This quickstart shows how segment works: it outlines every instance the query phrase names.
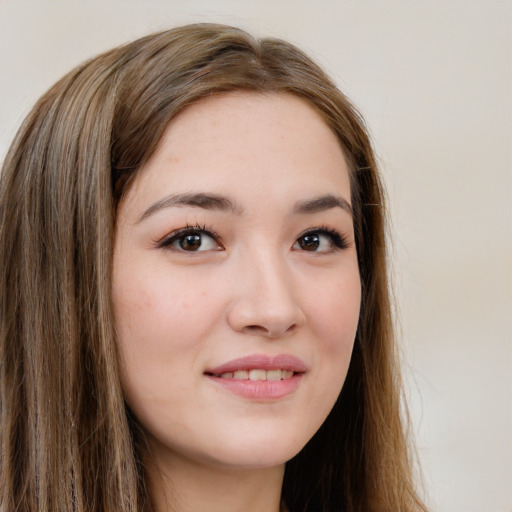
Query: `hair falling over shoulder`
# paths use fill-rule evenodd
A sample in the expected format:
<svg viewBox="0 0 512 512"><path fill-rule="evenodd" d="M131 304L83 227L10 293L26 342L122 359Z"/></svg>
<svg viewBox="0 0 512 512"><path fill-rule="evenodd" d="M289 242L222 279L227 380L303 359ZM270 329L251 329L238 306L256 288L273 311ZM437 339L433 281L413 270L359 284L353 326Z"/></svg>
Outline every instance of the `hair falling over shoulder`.
<svg viewBox="0 0 512 512"><path fill-rule="evenodd" d="M359 114L323 71L296 47L274 38L257 40L237 28L211 24L191 25L151 35L107 52L83 64L64 77L40 99L20 129L6 157L0 176L0 511L61 512L110 511L139 512L152 510L146 491L136 422L125 405L118 375L114 326L111 303L111 263L117 204L139 168L152 155L166 126L180 111L203 97L234 90L294 93L316 109L337 136L350 165L356 241L363 293L359 325L348 375L337 403L322 427L300 453L287 463L282 497L289 511L408 512L427 510L416 495L406 427L390 307L386 260L384 197L367 131Z"/></svg>

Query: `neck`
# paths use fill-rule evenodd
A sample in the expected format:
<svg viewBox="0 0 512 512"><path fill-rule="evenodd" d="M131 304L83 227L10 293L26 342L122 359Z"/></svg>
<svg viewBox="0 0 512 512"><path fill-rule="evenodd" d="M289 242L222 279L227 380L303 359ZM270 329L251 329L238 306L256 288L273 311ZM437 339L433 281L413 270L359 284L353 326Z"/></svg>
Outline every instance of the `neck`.
<svg viewBox="0 0 512 512"><path fill-rule="evenodd" d="M155 512L223 512L227 510L239 512L280 512L281 492L284 474L284 464L268 468L226 468L181 458L179 455L173 454L165 459L150 457L146 459L146 475L151 502Z"/></svg>

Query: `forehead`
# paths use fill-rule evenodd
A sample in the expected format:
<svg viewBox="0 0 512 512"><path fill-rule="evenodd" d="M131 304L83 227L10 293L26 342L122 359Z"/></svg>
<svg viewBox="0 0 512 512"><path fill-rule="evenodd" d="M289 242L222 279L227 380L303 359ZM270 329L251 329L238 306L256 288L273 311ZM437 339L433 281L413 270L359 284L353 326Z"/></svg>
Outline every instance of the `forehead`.
<svg viewBox="0 0 512 512"><path fill-rule="evenodd" d="M182 143L174 147L176 152L191 135L199 142L215 145L217 150L227 144L227 139L231 139L236 144L237 139L255 136L254 142L259 141L269 143L269 139L278 135L278 140L274 139L275 144L289 143L300 139L311 144L328 141L339 150L340 146L337 137L318 112L305 100L289 93L272 93L233 91L203 98L181 111L168 125L162 143L171 140ZM246 146L247 150L252 146Z"/></svg>
<svg viewBox="0 0 512 512"><path fill-rule="evenodd" d="M260 188L282 189L283 194L291 189L307 186L312 187L311 193L325 193L327 188L350 190L347 163L337 137L320 115L304 100L291 94L281 93L268 94L236 91L204 98L184 110L170 122L156 150L140 171L136 181L144 183L157 191L163 188L170 188L182 191L199 187L210 190L228 188L240 193L245 190L254 194Z"/></svg>

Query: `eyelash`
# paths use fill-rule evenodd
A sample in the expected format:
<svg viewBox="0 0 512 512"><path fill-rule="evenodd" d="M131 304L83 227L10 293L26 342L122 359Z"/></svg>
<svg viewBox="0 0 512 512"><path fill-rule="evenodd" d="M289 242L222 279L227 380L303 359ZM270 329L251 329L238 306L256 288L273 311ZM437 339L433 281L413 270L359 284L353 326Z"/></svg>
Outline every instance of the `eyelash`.
<svg viewBox="0 0 512 512"><path fill-rule="evenodd" d="M222 247L222 238L211 228L201 224L191 225L187 224L186 226L175 231L161 240L157 242L157 248L171 248L172 244L184 237L188 235L192 235L196 234L200 235L205 234L214 240L218 245ZM301 238L312 235L328 236L332 242L334 250L342 250L348 248L349 244L345 236L344 236L337 231L326 226L319 226L321 227L312 228L305 231L298 236L294 243L294 246ZM183 250L183 252L199 252L197 251L187 251Z"/></svg>
<svg viewBox="0 0 512 512"><path fill-rule="evenodd" d="M198 234L198 235L205 234L213 239L220 246L222 246L222 240L220 236L214 230L207 226L198 224L192 225L187 224L186 226L173 232L157 243L157 248L166 248L170 247L173 243L187 235L191 235ZM191 252L196 252L194 251L188 251Z"/></svg>
<svg viewBox="0 0 512 512"><path fill-rule="evenodd" d="M347 249L349 245L348 241L344 235L340 234L337 230L330 228L326 226L319 226L321 227L312 228L307 230L300 234L295 243L302 238L306 236L315 234L318 235L324 235L329 237L333 245L335 250L342 249L340 250Z"/></svg>

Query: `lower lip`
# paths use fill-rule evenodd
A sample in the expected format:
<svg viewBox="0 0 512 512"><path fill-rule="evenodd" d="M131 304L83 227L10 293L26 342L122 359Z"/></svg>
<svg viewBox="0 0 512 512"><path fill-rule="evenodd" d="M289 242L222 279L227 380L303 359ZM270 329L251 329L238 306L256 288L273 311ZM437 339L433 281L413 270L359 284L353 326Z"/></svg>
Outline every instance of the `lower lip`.
<svg viewBox="0 0 512 512"><path fill-rule="evenodd" d="M222 378L209 375L208 378L216 384L229 391L248 399L259 401L279 400L293 393L298 387L303 377L303 373L298 373L287 379L273 381L263 380L252 381L247 379L240 380L232 378Z"/></svg>

